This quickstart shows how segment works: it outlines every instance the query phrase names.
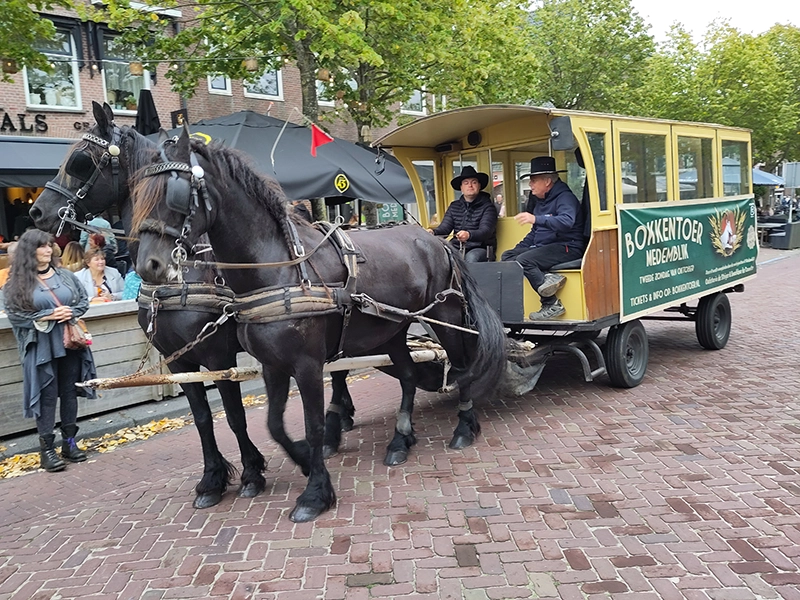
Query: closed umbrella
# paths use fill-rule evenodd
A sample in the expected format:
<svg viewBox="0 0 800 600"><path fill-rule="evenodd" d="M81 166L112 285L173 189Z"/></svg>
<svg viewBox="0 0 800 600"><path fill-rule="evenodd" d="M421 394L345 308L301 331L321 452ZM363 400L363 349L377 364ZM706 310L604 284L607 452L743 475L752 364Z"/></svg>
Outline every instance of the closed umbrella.
<svg viewBox="0 0 800 600"><path fill-rule="evenodd" d="M380 202L415 203L415 197L409 178L401 164L393 157L338 138L316 148L316 157L311 155L312 132L309 128L250 111L244 111L217 118L200 120L190 127L191 133L208 141L220 141L249 155L260 172L273 177L280 183L287 197L291 199L304 199L330 197L342 197ZM175 129L169 135L179 134L181 129Z"/></svg>
<svg viewBox="0 0 800 600"><path fill-rule="evenodd" d="M161 127L160 121L151 92L147 89L141 89L137 109L137 113L134 127L136 131L145 136L158 133Z"/></svg>

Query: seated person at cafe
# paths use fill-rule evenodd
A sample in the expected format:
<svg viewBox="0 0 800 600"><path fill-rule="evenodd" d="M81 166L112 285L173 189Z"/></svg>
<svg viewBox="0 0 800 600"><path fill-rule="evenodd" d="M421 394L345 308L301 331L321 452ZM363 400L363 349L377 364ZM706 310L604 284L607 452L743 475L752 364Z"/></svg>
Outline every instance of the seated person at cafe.
<svg viewBox="0 0 800 600"><path fill-rule="evenodd" d="M124 280L116 269L106 266L105 254L102 248L92 247L85 253L84 260L87 267L75 273L76 278L83 284L91 303L106 302L122 299L122 294L124 287Z"/></svg>
<svg viewBox="0 0 800 600"><path fill-rule="evenodd" d="M482 190L489 184L489 175L477 171L471 166L465 166L460 175L451 180L451 186L456 190L461 190L461 196L448 207L440 225L427 231L437 235L449 235L452 231L453 237L449 242L462 252L467 262L487 262L496 245L497 209L490 195Z"/></svg>
<svg viewBox="0 0 800 600"><path fill-rule="evenodd" d="M524 275L541 298L542 308L528 316L532 320L545 320L555 318L565 314L565 308L556 295L566 282L564 275L546 272L553 266L580 258L585 251L584 220L579 201L565 182L561 181L556 170L555 159L548 156L534 158L531 162L531 173L524 175L520 179L530 178L530 193L525 212L518 213L515 218L518 223L531 225L531 230L517 246L503 253L502 261L516 261L522 266Z"/></svg>

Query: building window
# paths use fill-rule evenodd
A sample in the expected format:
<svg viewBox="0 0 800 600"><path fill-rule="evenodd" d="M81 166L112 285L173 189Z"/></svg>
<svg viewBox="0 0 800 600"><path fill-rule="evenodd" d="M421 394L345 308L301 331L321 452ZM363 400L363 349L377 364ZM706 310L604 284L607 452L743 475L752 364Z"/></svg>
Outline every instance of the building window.
<svg viewBox="0 0 800 600"><path fill-rule="evenodd" d="M401 105L401 113L413 115L427 115L427 109L425 95L421 90L415 90L410 99Z"/></svg>
<svg viewBox="0 0 800 600"><path fill-rule="evenodd" d="M222 75L208 76L208 89L210 94L223 95L232 96L231 85L231 80L227 77Z"/></svg>
<svg viewBox="0 0 800 600"><path fill-rule="evenodd" d="M142 75L132 75L130 71L130 62L134 58L131 53L123 49L115 40L114 36L107 35L103 37L103 78L107 102L117 111L136 111L141 89L149 87L149 79L147 71Z"/></svg>
<svg viewBox="0 0 800 600"><path fill-rule="evenodd" d="M244 97L255 98L273 100L283 100L282 79L280 70L268 70L263 72L261 76L253 82L246 83L244 87Z"/></svg>
<svg viewBox="0 0 800 600"><path fill-rule="evenodd" d="M51 40L43 40L37 43L36 49L43 53L51 62L53 69L52 73L33 68L24 68L23 75L27 92L27 106L35 108L80 108L80 93L78 85L78 59L71 33L66 30L58 29L55 38Z"/></svg>

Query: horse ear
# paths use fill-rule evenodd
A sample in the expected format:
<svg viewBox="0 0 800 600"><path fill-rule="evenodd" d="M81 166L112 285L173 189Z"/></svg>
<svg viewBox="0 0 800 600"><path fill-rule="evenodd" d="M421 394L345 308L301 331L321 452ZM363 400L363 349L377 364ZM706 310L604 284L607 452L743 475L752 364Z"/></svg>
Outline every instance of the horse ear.
<svg viewBox="0 0 800 600"><path fill-rule="evenodd" d="M181 159L188 163L191 151L190 146L190 137L188 132L188 128L184 128L176 143L176 158Z"/></svg>
<svg viewBox="0 0 800 600"><path fill-rule="evenodd" d="M157 144L161 145L170 138L167 132L163 128L159 128Z"/></svg>
<svg viewBox="0 0 800 600"><path fill-rule="evenodd" d="M106 115L108 119L109 123L113 123L115 117L112 109L110 105L106 102L104 102L103 105L103 110Z"/></svg>
<svg viewBox="0 0 800 600"><path fill-rule="evenodd" d="M108 127L108 117L106 113L101 105L95 101L92 101L93 113L96 122L98 127L101 131L105 131Z"/></svg>

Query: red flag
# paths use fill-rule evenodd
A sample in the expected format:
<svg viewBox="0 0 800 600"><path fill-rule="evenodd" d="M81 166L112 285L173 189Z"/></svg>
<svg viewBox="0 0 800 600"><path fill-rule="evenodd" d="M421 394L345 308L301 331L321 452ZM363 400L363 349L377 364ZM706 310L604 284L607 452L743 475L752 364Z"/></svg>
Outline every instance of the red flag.
<svg viewBox="0 0 800 600"><path fill-rule="evenodd" d="M312 138L311 147L311 155L316 157L316 151L318 147L334 141L334 138L329 135L315 124L311 123Z"/></svg>

